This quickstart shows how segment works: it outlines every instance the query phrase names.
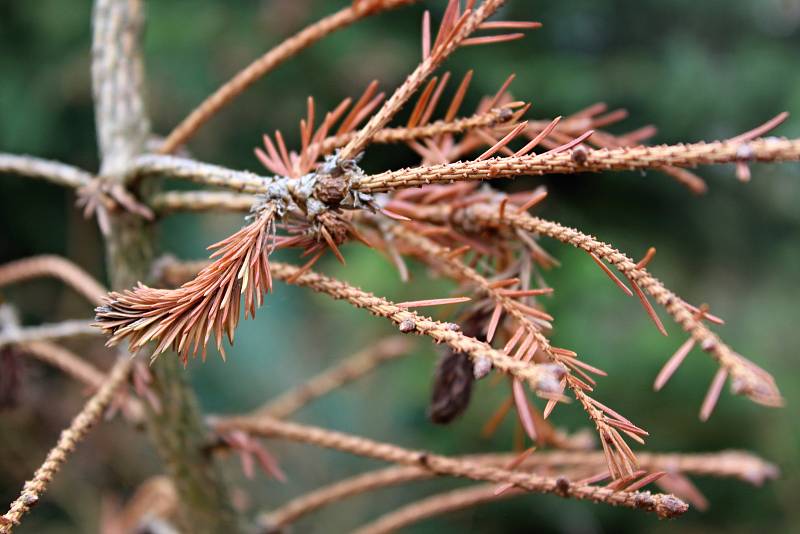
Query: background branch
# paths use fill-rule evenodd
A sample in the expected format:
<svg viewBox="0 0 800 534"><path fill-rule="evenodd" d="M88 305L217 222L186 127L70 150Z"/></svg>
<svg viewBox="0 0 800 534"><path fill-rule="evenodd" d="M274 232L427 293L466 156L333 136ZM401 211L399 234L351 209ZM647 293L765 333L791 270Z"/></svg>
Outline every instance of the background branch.
<svg viewBox="0 0 800 534"><path fill-rule="evenodd" d="M77 188L88 184L92 178L91 174L76 167L58 162L25 155L17 155L0 153L0 173L11 173L34 178L44 179L59 185L71 188Z"/></svg>

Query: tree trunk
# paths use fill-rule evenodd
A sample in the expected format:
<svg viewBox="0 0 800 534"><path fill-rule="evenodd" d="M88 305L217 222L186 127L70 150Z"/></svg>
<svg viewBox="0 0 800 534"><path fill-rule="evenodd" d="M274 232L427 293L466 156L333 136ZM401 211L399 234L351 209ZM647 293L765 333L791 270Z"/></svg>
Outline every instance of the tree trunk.
<svg viewBox="0 0 800 534"><path fill-rule="evenodd" d="M201 418L196 398L186 379L186 373L175 354L168 353L161 356L151 367L154 379L151 385L160 402L160 410L147 409L147 427L178 493L180 527L186 533L241 533L242 527L230 504L227 487L220 470L204 450L207 430ZM97 0L94 7L93 20L93 51L92 73L98 141L102 164L99 181L123 183L132 158L144 152L145 143L150 133L143 98L143 68L140 45L141 31L144 19L142 0ZM119 212L110 215L110 233L106 236L107 266L112 288L118 290L131 287L139 281L147 279L154 256L156 225L138 216Z"/></svg>

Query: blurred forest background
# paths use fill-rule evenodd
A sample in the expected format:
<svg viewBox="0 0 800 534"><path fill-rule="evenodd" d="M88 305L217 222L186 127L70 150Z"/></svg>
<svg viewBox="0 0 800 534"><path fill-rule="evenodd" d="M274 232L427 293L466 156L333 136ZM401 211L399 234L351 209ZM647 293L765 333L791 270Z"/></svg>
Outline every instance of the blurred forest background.
<svg viewBox="0 0 800 534"><path fill-rule="evenodd" d="M610 373L596 389L598 399L616 408L651 433L647 451L709 451L730 448L749 449L780 465L782 478L758 490L735 481L695 480L712 502L708 512L693 511L677 522L660 522L650 515L531 494L420 523L412 532L712 532L796 532L800 522L800 426L797 421L800 392L798 315L800 254L800 165L754 166L752 183L738 183L731 166L699 169L711 190L698 198L664 175L629 173L524 178L508 187L545 183L551 192L540 213L596 235L638 258L652 245L659 250L651 270L689 302L705 302L728 323L718 331L730 344L774 374L787 400L786 409L768 410L725 392L710 422L699 423L697 413L716 366L703 354L693 353L662 393L653 393L651 384L659 368L685 338L669 323L670 337L661 337L634 299L625 299L586 255L554 242L541 241L564 265L545 275L556 291L547 308L556 318L554 344L575 350ZM630 118L611 130L620 133L653 122L659 129L657 143L732 137L787 109L794 114L775 134L800 137L800 0L594 0L542 1L510 0L503 17L543 21L544 27L518 42L460 50L444 67L458 78L469 68L477 69L468 99L494 92L510 72L518 74L511 93L534 104L529 116L540 119L571 113L599 101L630 110ZM62 160L94 171L98 166L90 83L90 0L39 0L32 2L0 1L0 150ZM374 17L325 39L255 85L202 130L189 147L202 160L259 172L253 151L262 133L280 128L294 140L307 95L315 95L320 109L329 109L342 98L356 95L375 77L390 92L419 60L419 27L420 5ZM147 2L146 60L149 110L155 133L164 134L224 80L287 35L342 6L345 1L278 0L266 1L173 0ZM387 323L324 297L280 284L254 320L243 322L227 364L215 357L187 366L205 411L246 411L324 367L394 331ZM515 420L511 416L492 439L480 438L480 427L508 392L481 381L467 415L447 428L430 425L425 414L437 348L420 338L412 355L380 368L374 375L303 410L298 419L412 447L452 454L507 449L512 445ZM160 469L148 441L117 421L93 431L19 533L95 532L103 501L127 497L139 482ZM96 225L73 210L74 194L46 183L0 175L0 262L43 253L64 254L104 280L103 253ZM50 369L28 361L20 405L0 413L0 504L9 503L81 404L85 391ZM245 480L234 457L226 461L231 479L245 491L254 509L268 509L308 489L380 464L276 441L268 445L290 476L285 485L263 476ZM327 257L319 269L396 300L446 296L450 288L416 267L411 284L402 287L394 268L382 256L357 247L345 248L346 268ZM464 484L444 479L384 490L318 512L299 523L296 532L341 532L430 491ZM41 281L4 289L2 296L19 307L24 323L88 317L92 309L54 281ZM242 217L177 215L162 221L162 250L183 258L204 258L206 246L240 227ZM370 150L363 166L373 171L414 163L413 153L403 146ZM558 425L574 430L588 426L581 409L564 405L552 415ZM99 344L89 357L104 366L108 357ZM439 13L444 2L428 1L422 4Z"/></svg>

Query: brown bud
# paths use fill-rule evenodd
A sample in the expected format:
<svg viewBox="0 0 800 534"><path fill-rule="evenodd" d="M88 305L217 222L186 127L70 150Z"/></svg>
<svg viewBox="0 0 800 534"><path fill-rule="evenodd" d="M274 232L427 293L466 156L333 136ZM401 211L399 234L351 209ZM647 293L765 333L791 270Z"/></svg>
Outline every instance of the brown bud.
<svg viewBox="0 0 800 534"><path fill-rule="evenodd" d="M338 207L347 194L348 190L348 184L344 175L335 176L330 174L318 174L316 185L314 189L314 196L329 207L333 208Z"/></svg>
<svg viewBox="0 0 800 534"><path fill-rule="evenodd" d="M400 332L404 333L408 333L413 332L416 328L416 323L411 319L405 319L399 324L399 328Z"/></svg>
<svg viewBox="0 0 800 534"><path fill-rule="evenodd" d="M448 348L438 363L434 378L434 382L431 401L428 411L428 415L431 421L437 424L445 424L454 420L465 411L469 403L474 378L472 362L468 356L462 353L457 353Z"/></svg>

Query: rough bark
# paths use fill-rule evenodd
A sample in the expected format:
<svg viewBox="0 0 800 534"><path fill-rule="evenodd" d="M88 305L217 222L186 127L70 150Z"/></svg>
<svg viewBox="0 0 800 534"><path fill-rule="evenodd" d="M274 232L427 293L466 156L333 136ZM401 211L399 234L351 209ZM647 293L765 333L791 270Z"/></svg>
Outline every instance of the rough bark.
<svg viewBox="0 0 800 534"><path fill-rule="evenodd" d="M92 75L95 103L98 144L102 163L100 180L123 180L134 157L143 153L149 130L143 95L143 69L140 40L144 20L142 0L96 0L93 16L93 54ZM155 378L151 387L160 400L160 410L148 409L147 426L178 492L180 505L179 516L182 531L196 533L240 532L242 528L231 506L226 485L220 470L204 451L207 429L201 419L196 398L186 379L186 373L175 354L165 354L150 368ZM156 226L140 217L120 211L111 215L111 232L106 238L107 267L113 289L126 288L147 277L154 254Z"/></svg>

